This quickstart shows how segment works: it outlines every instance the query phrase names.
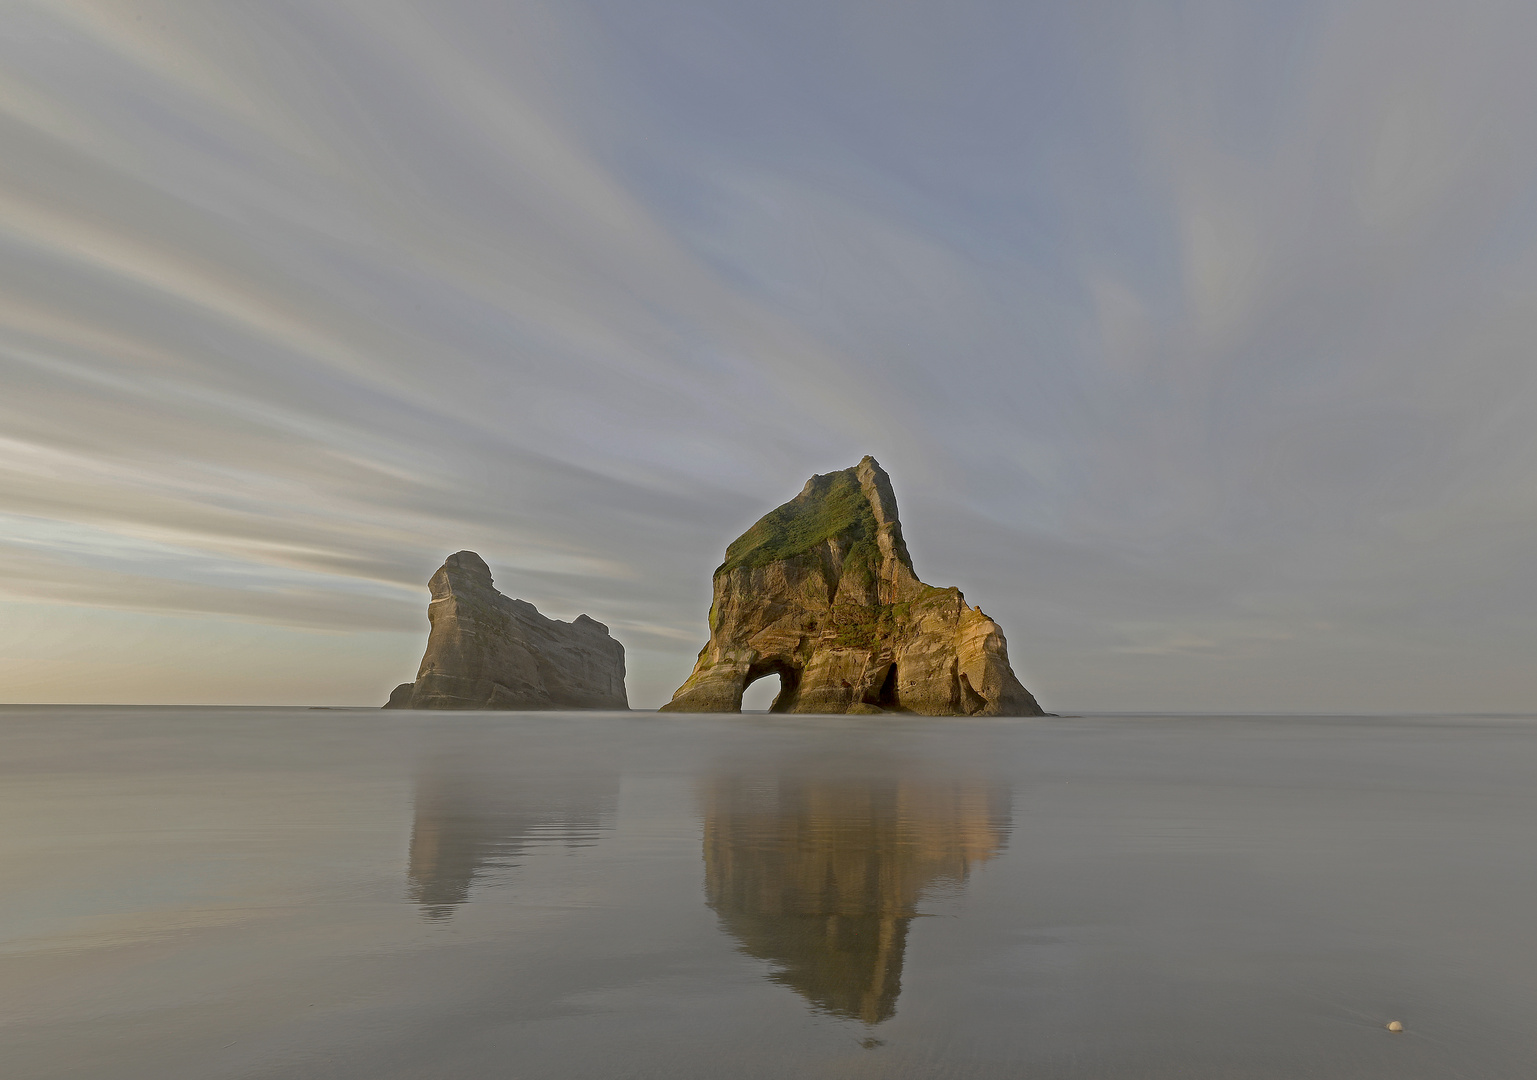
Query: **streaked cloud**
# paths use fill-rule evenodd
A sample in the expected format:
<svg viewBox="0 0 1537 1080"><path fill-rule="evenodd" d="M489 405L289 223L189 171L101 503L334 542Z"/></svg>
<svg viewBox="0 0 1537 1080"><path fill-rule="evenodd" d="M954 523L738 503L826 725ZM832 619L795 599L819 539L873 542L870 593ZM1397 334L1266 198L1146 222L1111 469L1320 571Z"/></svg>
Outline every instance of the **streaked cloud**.
<svg viewBox="0 0 1537 1080"><path fill-rule="evenodd" d="M237 640L218 678L189 658L200 700L370 701L413 673L428 574L454 549L481 550L503 588L567 619L585 610L630 647L633 702L658 704L684 676L704 635L710 573L727 541L806 478L874 452L893 474L920 574L963 587L1007 628L1018 667L1048 708L1531 708L1537 457L1537 247L1537 12L1522 3L1147 4L573 2L198 3L18 0L0 27L0 651L0 698L76 701L85 664L96 700L150 700L209 635ZM32 644L63 630L91 648L45 665ZM338 664L330 696L307 653Z"/></svg>

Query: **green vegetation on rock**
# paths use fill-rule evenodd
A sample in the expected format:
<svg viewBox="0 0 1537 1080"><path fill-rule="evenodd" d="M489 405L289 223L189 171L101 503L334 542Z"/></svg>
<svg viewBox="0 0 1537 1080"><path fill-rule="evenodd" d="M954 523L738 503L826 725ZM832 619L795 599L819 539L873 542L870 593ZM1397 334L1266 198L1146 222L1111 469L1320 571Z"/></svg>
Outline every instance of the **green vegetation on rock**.
<svg viewBox="0 0 1537 1080"><path fill-rule="evenodd" d="M890 632L891 620L888 605L871 608L843 605L833 609L834 646L841 648L874 648L881 638Z"/></svg>
<svg viewBox="0 0 1537 1080"><path fill-rule="evenodd" d="M869 567L880 559L876 544L877 522L853 468L813 478L811 489L763 517L729 547L717 575L741 568L755 568L804 554L833 537L842 536L854 541L846 561Z"/></svg>

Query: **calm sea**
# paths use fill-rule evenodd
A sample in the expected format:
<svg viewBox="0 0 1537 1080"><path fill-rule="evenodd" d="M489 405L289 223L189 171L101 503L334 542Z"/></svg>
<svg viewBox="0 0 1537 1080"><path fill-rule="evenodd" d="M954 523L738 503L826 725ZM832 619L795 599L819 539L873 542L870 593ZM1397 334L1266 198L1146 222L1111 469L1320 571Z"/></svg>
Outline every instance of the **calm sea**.
<svg viewBox="0 0 1537 1080"><path fill-rule="evenodd" d="M864 1078L1528 1078L1537 1073L1537 722L1511 717L1098 717L984 721L577 714L425 714L356 709L0 708L0 1076L86 1080L855 1077Z"/></svg>

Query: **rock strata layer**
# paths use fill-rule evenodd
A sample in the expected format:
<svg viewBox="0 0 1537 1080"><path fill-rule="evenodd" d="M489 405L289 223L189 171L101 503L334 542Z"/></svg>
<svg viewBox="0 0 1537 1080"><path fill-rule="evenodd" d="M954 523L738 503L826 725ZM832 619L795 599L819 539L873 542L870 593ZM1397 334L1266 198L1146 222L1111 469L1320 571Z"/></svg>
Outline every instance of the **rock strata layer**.
<svg viewBox="0 0 1537 1080"><path fill-rule="evenodd" d="M765 516L732 544L715 576L709 638L690 677L662 709L689 712L740 712L744 688L759 678L778 673L782 689L771 706L773 712L839 714L895 711L927 715L1043 715L1041 708L1011 670L1002 629L978 608L967 605L960 589L927 586L916 577L903 537L889 477L868 455L854 468L811 478L799 496Z"/></svg>
<svg viewBox="0 0 1537 1080"><path fill-rule="evenodd" d="M607 627L583 614L569 624L543 616L533 605L497 592L487 563L475 552L462 551L450 556L429 581L432 598L427 612L432 629L416 681L397 686L385 708L534 710L549 709L628 709L623 646L609 635Z"/></svg>

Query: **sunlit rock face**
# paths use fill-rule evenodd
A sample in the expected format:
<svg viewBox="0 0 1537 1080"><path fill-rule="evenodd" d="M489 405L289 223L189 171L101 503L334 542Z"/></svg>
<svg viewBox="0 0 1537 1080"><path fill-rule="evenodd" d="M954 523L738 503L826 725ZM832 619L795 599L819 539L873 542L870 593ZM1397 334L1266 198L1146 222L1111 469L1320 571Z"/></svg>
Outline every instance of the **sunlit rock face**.
<svg viewBox="0 0 1537 1080"><path fill-rule="evenodd" d="M741 775L718 778L704 792L704 858L707 901L745 953L775 965L772 979L800 993L817 1011L874 1025L892 1016L896 1008L909 926L926 891L946 883L963 884L973 866L1003 849L1009 828L1010 796L1006 786L978 780L800 775L792 772L778 775Z"/></svg>
<svg viewBox="0 0 1537 1080"><path fill-rule="evenodd" d="M874 713L893 711L930 715L1042 715L1041 708L1011 670L1002 629L978 608L967 605L959 589L930 587L916 577L902 534L890 480L875 460L867 456L854 468L812 477L798 496L764 517L727 548L725 560L715 574L709 638L690 677L662 709L693 712L737 712L747 684L778 673L782 687L770 710L797 713Z"/></svg>
<svg viewBox="0 0 1537 1080"><path fill-rule="evenodd" d="M507 597L495 589L488 565L474 552L462 551L450 556L429 582L432 597L428 610L431 632L416 681L396 687L385 707L429 709L627 709L624 649L603 624L582 615L570 623L544 617L531 603Z"/></svg>

